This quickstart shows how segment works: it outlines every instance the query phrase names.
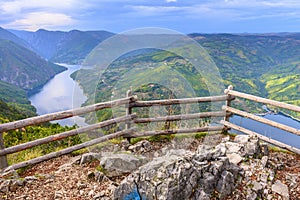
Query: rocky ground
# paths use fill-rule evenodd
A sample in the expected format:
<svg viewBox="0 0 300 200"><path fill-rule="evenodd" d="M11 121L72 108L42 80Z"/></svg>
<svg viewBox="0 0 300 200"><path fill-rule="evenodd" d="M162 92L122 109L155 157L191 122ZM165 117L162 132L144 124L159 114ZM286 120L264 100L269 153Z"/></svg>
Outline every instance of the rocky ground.
<svg viewBox="0 0 300 200"><path fill-rule="evenodd" d="M19 174L13 173L0 177L0 199L134 199L138 199L142 196L148 199L266 199L300 199L300 156L294 154L278 151L268 151L267 146L257 142L257 140L243 137L234 138L214 136L210 138L202 139L188 138L176 138L171 141L150 142L146 141L141 141L134 145L131 145L125 141L117 145L108 145L99 153L95 150L89 153L78 156L67 155L38 164L26 170Z"/></svg>

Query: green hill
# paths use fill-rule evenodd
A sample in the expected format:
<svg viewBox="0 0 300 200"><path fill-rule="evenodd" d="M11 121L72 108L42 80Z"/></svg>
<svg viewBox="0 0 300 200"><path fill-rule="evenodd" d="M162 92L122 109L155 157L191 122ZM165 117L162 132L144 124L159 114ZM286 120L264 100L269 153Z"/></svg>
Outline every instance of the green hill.
<svg viewBox="0 0 300 200"><path fill-rule="evenodd" d="M244 35L220 34L192 34L189 35L205 48L219 69L221 75L225 86L232 84L236 90L256 95L299 105L300 93L299 84L300 42L299 43L300 34ZM130 88L130 85L136 85L139 80L145 80L149 77L161 77L167 79L172 74L164 73L164 69L168 67L180 73L192 87L195 92L198 96L202 96L209 95L205 84L202 80L201 75L196 73L191 64L182 58L169 52L155 50L157 51L147 52L130 56L124 56L114 61L105 72L103 72L102 77L93 77L98 73L91 70L82 70L78 73L73 75L83 86L85 91L90 97L91 102L95 96L96 103L110 99L117 84L124 75L133 69L138 73L130 75L134 76L131 81L121 83L125 87ZM239 106L249 110L259 111L261 105L250 106L247 102L241 101ZM162 66L155 68L156 72L147 70L146 68L158 64ZM209 76L208 72L205 76Z"/></svg>
<svg viewBox="0 0 300 200"><path fill-rule="evenodd" d="M5 102L8 106L13 107L12 111L19 110L16 113L17 116L21 116L23 118L36 115L36 109L31 105L29 99L28 101L27 95L25 90L21 89L14 85L0 81L0 101ZM4 118L6 115L6 109L2 107L2 109L0 109L0 114L2 114ZM10 120L21 119L18 117L14 118L10 116L10 117L7 118ZM19 114L21 113L22 115Z"/></svg>
<svg viewBox="0 0 300 200"><path fill-rule="evenodd" d="M33 52L8 40L0 40L0 80L14 85L27 91L35 89L43 85L55 75L60 72L64 71L67 68L45 61L39 56Z"/></svg>

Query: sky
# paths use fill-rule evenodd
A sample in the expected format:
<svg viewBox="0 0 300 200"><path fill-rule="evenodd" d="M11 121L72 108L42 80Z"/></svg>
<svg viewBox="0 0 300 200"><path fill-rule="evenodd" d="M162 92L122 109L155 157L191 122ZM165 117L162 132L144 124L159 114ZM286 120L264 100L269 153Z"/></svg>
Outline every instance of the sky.
<svg viewBox="0 0 300 200"><path fill-rule="evenodd" d="M143 27L157 27L170 29L184 33L259 33L282 32L300 32L300 0L0 0L0 26L7 29L13 29L35 31L39 29L70 31L74 29L83 30L105 30L117 33Z"/></svg>

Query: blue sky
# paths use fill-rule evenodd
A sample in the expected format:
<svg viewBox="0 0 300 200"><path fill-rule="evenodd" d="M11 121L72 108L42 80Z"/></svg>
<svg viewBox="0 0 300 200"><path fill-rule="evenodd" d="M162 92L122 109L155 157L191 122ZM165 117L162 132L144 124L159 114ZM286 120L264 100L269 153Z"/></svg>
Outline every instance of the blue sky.
<svg viewBox="0 0 300 200"><path fill-rule="evenodd" d="M132 29L146 27L159 27L172 29L184 33L191 33L195 32L204 33L241 33L248 32L252 33L271 32L300 32L300 0L151 0L44 0L0 0L0 26L9 29L21 29L34 31L42 28L50 30L70 30L74 29L85 30L107 30L117 33Z"/></svg>

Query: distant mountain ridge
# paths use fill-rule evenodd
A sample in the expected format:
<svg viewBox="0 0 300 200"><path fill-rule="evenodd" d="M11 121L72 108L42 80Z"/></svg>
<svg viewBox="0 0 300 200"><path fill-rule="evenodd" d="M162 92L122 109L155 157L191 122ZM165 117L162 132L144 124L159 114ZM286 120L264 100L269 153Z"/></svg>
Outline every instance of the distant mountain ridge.
<svg viewBox="0 0 300 200"><path fill-rule="evenodd" d="M41 29L35 32L12 30L10 31L24 40L32 46L38 54L52 62L64 63L73 64L77 64L81 63L87 54L98 44L102 41L115 34L105 31L85 31L73 30L68 32L58 31L50 31Z"/></svg>
<svg viewBox="0 0 300 200"><path fill-rule="evenodd" d="M2 28L1 26L0 29L0 39L11 41L15 43L28 49L32 50L32 47L24 40L20 38L14 34L7 30Z"/></svg>

